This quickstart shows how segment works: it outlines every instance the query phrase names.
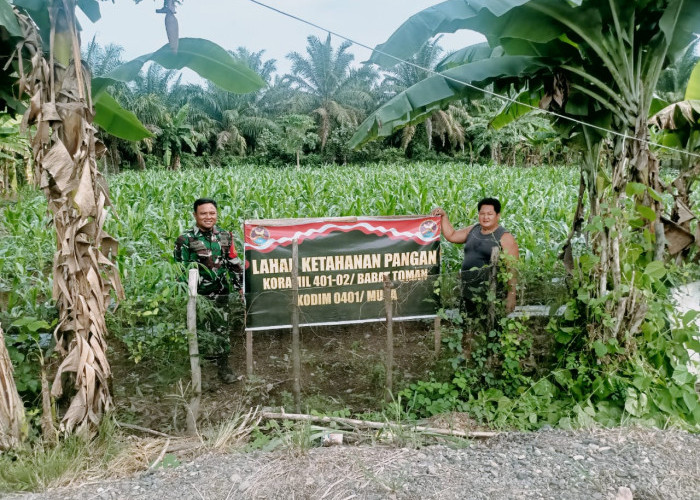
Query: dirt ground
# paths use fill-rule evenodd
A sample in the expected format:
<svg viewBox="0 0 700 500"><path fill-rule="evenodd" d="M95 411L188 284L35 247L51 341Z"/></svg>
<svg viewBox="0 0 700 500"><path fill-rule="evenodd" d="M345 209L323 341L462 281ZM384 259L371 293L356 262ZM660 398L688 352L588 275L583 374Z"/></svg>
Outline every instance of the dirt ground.
<svg viewBox="0 0 700 500"><path fill-rule="evenodd" d="M386 325L382 322L343 326L306 327L301 329L301 411L337 412L348 409L354 414L381 410L385 395ZM203 361L202 380L202 421L213 424L251 406L281 407L294 412L292 364L292 336L290 330L254 332L253 341L254 375L250 378L244 377L246 369L245 333L241 332L232 338L231 366L240 377L237 383L227 385L219 382L213 362ZM123 352L116 351L113 355L114 386L113 390L118 420L166 432L179 432L184 428L184 404L189 398L189 362L186 357L171 360L169 365L136 364L126 359ZM393 384L395 393L411 381L425 379L435 366L433 321L394 322L394 359Z"/></svg>

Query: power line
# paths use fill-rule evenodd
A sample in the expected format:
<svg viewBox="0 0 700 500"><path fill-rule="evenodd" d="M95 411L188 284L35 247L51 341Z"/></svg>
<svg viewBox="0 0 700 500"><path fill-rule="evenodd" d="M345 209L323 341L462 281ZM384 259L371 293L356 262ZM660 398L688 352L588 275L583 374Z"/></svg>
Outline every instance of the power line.
<svg viewBox="0 0 700 500"><path fill-rule="evenodd" d="M623 138L637 141L643 144L694 157L700 158L700 154L693 153L647 140L634 137L568 116L549 110L545 110L526 103L523 103L509 97L484 89L450 76L439 73L432 69L423 67L412 62L374 48L343 35L333 31L300 17L256 0L248 0L251 2L265 8L330 34L358 46L396 60L399 63L405 64L434 75L439 75L448 80L507 102L521 106L565 120L603 132Z"/></svg>

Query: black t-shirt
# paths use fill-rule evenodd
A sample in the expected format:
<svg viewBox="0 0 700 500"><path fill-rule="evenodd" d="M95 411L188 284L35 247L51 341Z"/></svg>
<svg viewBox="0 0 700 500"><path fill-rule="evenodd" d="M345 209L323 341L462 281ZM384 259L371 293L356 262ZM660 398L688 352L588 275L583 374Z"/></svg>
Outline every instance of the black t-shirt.
<svg viewBox="0 0 700 500"><path fill-rule="evenodd" d="M494 231L488 234L482 234L480 224L475 224L470 231L465 242L464 249L464 257L461 269L462 279L476 285L488 280L488 267L490 263L492 250L495 247L500 247L500 239L507 231L502 226L498 226Z"/></svg>

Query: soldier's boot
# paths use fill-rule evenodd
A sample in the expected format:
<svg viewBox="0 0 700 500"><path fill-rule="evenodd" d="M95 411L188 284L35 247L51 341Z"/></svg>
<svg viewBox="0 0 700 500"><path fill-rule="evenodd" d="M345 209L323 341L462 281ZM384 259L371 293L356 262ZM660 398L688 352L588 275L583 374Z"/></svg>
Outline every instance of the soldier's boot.
<svg viewBox="0 0 700 500"><path fill-rule="evenodd" d="M227 354L223 354L218 356L217 357L217 373L218 377L223 383L227 384L231 384L237 381L237 377L230 367Z"/></svg>

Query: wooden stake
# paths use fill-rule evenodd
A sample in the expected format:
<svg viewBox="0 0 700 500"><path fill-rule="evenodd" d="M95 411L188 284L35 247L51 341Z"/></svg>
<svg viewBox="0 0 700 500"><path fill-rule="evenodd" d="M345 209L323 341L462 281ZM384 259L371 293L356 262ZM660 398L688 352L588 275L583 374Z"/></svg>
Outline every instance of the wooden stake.
<svg viewBox="0 0 700 500"><path fill-rule="evenodd" d="M385 274L383 283L384 285L383 291L384 295L385 310L387 327L386 352L386 382L385 386L386 390L385 398L388 403L392 400L393 378L393 304L391 295L391 291L393 287L388 274Z"/></svg>
<svg viewBox="0 0 700 500"><path fill-rule="evenodd" d="M441 349L441 318L438 314L434 320L434 354L435 358L439 358Z"/></svg>
<svg viewBox="0 0 700 500"><path fill-rule="evenodd" d="M295 410L300 413L301 403L301 371L300 348L299 321L298 294L299 296L298 275L299 271L298 266L298 241L295 237L293 241L292 252L292 277L291 275L292 285L292 351L293 373L293 387Z"/></svg>
<svg viewBox="0 0 700 500"><path fill-rule="evenodd" d="M491 268L489 283L489 296L495 297L497 289L498 259L499 257L500 247L496 246L492 248L490 260ZM493 329L495 325L496 315L495 305L497 304L495 299L489 302L488 317L488 329L489 331Z"/></svg>
<svg viewBox="0 0 700 500"><path fill-rule="evenodd" d="M253 359L253 335L252 331L246 330L246 373L249 378L253 375L254 364Z"/></svg>
<svg viewBox="0 0 700 500"><path fill-rule="evenodd" d="M192 434L196 434L197 430L196 423L199 414L201 394L201 371L199 355L196 321L197 286L199 279L199 274L197 269L190 269L188 277L188 286L189 298L187 308L187 320L188 340L191 370L191 376L193 395L189 403L186 420L188 433Z"/></svg>

